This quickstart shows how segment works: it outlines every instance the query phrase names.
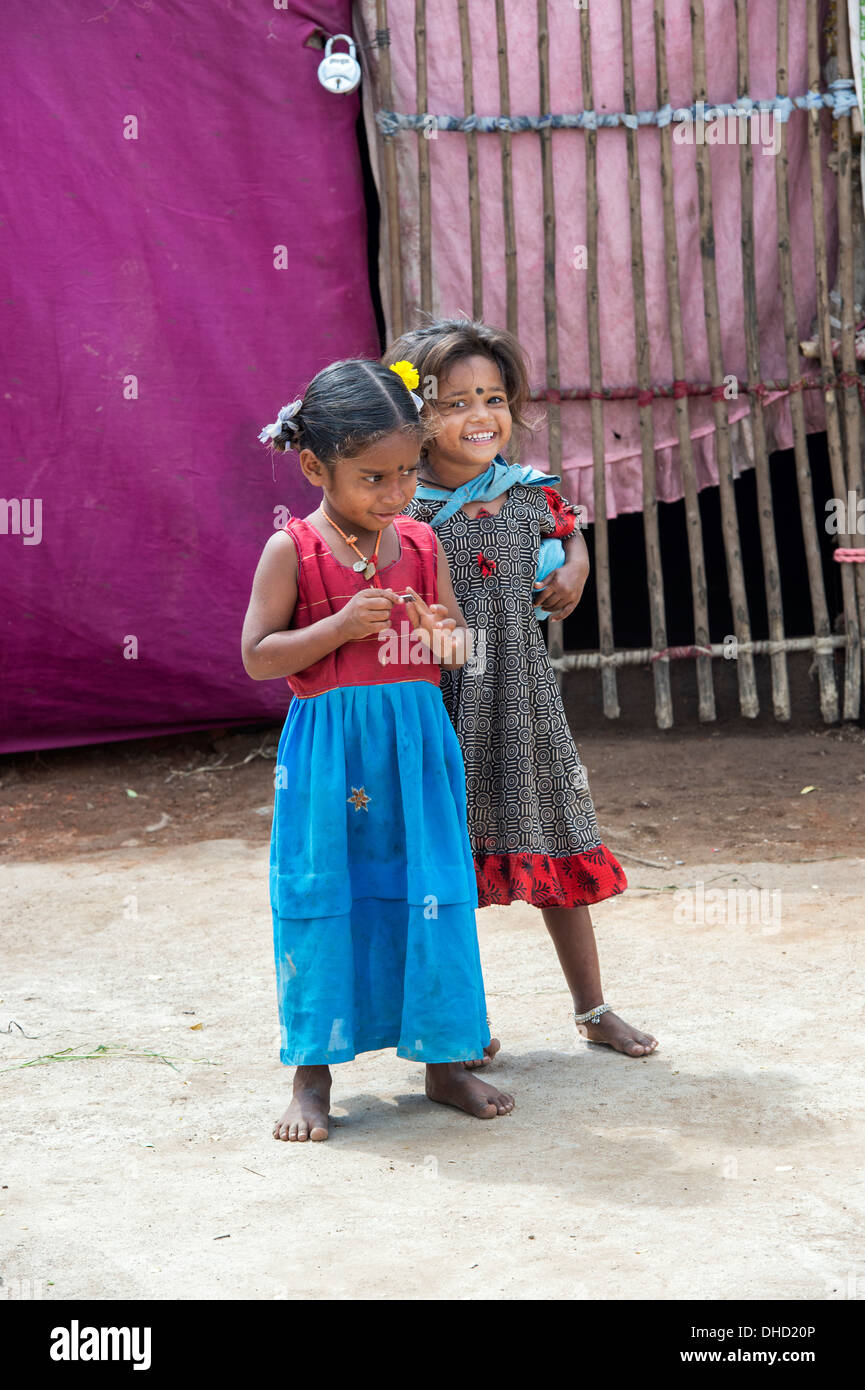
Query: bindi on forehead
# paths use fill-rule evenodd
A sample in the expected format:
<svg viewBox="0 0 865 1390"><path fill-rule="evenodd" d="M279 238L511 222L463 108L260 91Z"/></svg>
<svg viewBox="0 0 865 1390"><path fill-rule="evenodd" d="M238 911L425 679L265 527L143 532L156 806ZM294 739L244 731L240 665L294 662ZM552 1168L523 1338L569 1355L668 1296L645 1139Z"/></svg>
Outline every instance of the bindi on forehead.
<svg viewBox="0 0 865 1390"><path fill-rule="evenodd" d="M448 383L442 398L447 399L451 397L470 394L472 390L478 397L491 392L504 393L505 388L502 382L498 381L484 385L476 385L473 387L461 387L452 385Z"/></svg>

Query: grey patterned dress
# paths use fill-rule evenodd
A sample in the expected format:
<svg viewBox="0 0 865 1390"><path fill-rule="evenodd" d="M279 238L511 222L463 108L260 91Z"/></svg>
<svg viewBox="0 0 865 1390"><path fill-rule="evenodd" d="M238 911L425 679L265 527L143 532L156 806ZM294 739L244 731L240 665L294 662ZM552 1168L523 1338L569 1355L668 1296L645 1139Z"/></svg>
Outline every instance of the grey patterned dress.
<svg viewBox="0 0 865 1390"><path fill-rule="evenodd" d="M523 900L544 908L592 904L619 893L628 885L622 868L600 840L587 780L568 725L558 687L534 610L533 584L541 539L563 533L558 495L545 487L513 485L501 510L494 517L484 512L472 520L460 509L436 530L449 561L455 594L474 639L473 657L462 670L442 671L442 693L462 747L466 768L469 824L481 906ZM406 511L417 520L431 522L445 501L414 499Z"/></svg>

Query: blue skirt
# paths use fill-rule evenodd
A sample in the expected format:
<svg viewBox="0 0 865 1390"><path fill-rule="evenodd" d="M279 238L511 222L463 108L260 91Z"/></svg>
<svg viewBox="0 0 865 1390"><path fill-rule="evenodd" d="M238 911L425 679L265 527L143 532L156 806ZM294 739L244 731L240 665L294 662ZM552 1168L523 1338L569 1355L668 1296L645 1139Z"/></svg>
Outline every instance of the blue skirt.
<svg viewBox="0 0 865 1390"><path fill-rule="evenodd" d="M424 1062L451 1062L480 1057L489 1037L475 920L476 882L467 825L463 757L438 687L423 680L343 688L292 701L278 748L270 866L270 887L281 1038L280 1060L287 1065L329 1064L351 1060L359 1052L395 1047L400 1056Z"/></svg>

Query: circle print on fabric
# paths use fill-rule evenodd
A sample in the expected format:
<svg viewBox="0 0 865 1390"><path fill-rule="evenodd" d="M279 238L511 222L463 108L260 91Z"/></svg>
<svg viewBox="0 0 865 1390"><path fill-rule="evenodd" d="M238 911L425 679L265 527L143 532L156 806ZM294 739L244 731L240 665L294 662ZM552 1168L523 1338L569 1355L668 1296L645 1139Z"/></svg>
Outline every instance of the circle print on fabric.
<svg viewBox="0 0 865 1390"><path fill-rule="evenodd" d="M504 512L488 519L471 520L459 511L436 530L447 556L456 595L471 628L485 635L484 661L468 674L441 673L441 689L471 773L468 802L469 827L475 851L482 854L558 858L581 855L600 844L594 809L543 638L543 628L533 616L535 594L532 588L540 539L552 534L556 527L542 487L512 487ZM445 502L411 502L407 513L424 520L434 518ZM478 550L496 558L495 584L483 580L477 561ZM526 865L514 876L523 881Z"/></svg>

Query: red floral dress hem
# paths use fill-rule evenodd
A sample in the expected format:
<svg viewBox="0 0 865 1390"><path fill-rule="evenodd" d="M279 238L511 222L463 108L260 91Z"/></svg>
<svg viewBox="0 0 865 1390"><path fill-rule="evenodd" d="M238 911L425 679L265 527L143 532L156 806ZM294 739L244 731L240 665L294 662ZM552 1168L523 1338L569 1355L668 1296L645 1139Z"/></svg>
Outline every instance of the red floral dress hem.
<svg viewBox="0 0 865 1390"><path fill-rule="evenodd" d="M606 847L601 845L581 853L563 857L525 853L503 854L474 854L479 906L507 905L515 901L528 902L535 906L564 908L591 905L617 895L627 888L627 880L622 867Z"/></svg>

